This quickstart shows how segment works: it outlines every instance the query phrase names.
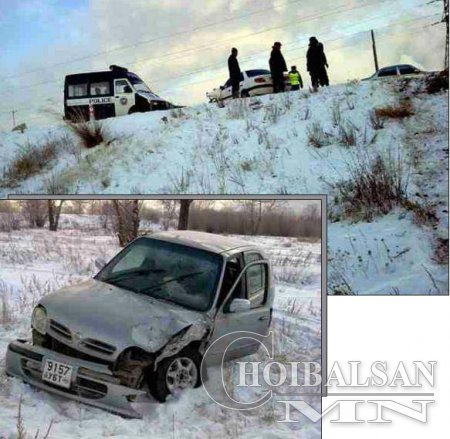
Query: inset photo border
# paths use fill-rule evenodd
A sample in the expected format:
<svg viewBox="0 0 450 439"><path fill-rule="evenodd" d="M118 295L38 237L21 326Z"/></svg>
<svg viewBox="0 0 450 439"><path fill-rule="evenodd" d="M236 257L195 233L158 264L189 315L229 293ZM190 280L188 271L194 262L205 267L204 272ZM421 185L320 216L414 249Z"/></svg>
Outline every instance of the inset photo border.
<svg viewBox="0 0 450 439"><path fill-rule="evenodd" d="M322 397L326 395L326 332L326 274L327 212L325 195L283 196L191 196L125 197L32 197L0 201L0 300L0 399L10 412L0 429L14 435L20 420L30 434L50 428L53 434L86 436L92 433L82 419L95 419L113 429L126 417L141 418L127 424L128 434L138 434L143 423L156 431L189 434L201 424L204 431L226 432L248 428L285 435L307 431L310 438L321 438L321 421L314 422L304 416L297 422L285 422L288 403L302 401L320 414ZM39 420L34 416L37 403L43 408Z"/></svg>

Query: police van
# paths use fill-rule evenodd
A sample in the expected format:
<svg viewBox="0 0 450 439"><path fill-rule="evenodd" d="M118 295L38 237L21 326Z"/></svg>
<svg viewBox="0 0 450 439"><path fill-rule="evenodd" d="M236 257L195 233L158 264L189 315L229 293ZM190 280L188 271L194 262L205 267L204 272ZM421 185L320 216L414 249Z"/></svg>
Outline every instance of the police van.
<svg viewBox="0 0 450 439"><path fill-rule="evenodd" d="M111 65L109 71L82 73L69 75L65 77L64 98L65 119L75 121L82 119L87 120L91 118L102 119L134 113L175 108L175 106L153 93L140 77L122 67Z"/></svg>

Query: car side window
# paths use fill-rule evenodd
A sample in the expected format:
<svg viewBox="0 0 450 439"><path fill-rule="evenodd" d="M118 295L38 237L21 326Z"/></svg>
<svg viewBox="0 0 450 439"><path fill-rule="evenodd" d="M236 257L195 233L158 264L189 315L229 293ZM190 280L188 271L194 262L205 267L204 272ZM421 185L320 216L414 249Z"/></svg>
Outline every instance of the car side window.
<svg viewBox="0 0 450 439"><path fill-rule="evenodd" d="M419 71L412 66L407 66L407 65L405 66L400 66L399 68L400 74L413 74L418 72Z"/></svg>
<svg viewBox="0 0 450 439"><path fill-rule="evenodd" d="M70 84L68 87L68 97L71 98L76 97L87 96L88 86L87 81L86 83L74 84Z"/></svg>
<svg viewBox="0 0 450 439"><path fill-rule="evenodd" d="M397 74L397 69L394 67L390 68L381 69L379 72L378 77L396 76Z"/></svg>
<svg viewBox="0 0 450 439"><path fill-rule="evenodd" d="M122 79L120 80L116 80L115 85L115 93L118 94L124 94L125 92L125 87L129 86L129 84L127 80Z"/></svg>
<svg viewBox="0 0 450 439"><path fill-rule="evenodd" d="M105 95L109 95L110 93L110 83L107 81L103 81L101 82L91 83L90 86L90 95L92 96Z"/></svg>
<svg viewBox="0 0 450 439"><path fill-rule="evenodd" d="M247 299L250 300L252 308L258 307L264 305L267 297L267 280L266 265L263 264L250 267L246 272ZM245 259L245 265L255 261L261 260L264 258L258 253L246 253L244 257Z"/></svg>

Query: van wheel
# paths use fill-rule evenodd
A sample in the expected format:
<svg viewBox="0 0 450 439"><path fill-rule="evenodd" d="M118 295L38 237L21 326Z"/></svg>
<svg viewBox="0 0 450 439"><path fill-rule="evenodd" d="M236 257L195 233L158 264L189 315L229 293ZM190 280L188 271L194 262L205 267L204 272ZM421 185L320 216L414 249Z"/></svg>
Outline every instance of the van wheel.
<svg viewBox="0 0 450 439"><path fill-rule="evenodd" d="M138 111L136 107L134 106L132 107L131 107L128 113L129 114L137 113Z"/></svg>
<svg viewBox="0 0 450 439"><path fill-rule="evenodd" d="M249 92L247 90L243 90L241 93L241 97L243 98L247 98L250 97Z"/></svg>
<svg viewBox="0 0 450 439"><path fill-rule="evenodd" d="M199 387L201 384L200 367L201 363L201 357L198 351L191 347L187 347L174 356L166 358L159 363L157 370L148 376L148 384L151 395L160 402L165 402L168 395L173 394L177 394L185 389Z"/></svg>

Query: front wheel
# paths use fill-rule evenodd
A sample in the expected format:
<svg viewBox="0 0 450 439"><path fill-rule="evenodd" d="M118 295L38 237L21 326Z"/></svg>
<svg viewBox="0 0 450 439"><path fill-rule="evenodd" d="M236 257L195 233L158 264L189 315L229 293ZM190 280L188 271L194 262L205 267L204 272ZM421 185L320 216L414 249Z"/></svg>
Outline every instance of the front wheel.
<svg viewBox="0 0 450 439"><path fill-rule="evenodd" d="M193 388L201 385L200 369L201 361L201 355L193 348L185 348L177 354L171 357L165 359L158 365L157 370L148 377L148 383L150 392L154 398L161 402L165 402L168 395L172 394L176 394L188 388Z"/></svg>

